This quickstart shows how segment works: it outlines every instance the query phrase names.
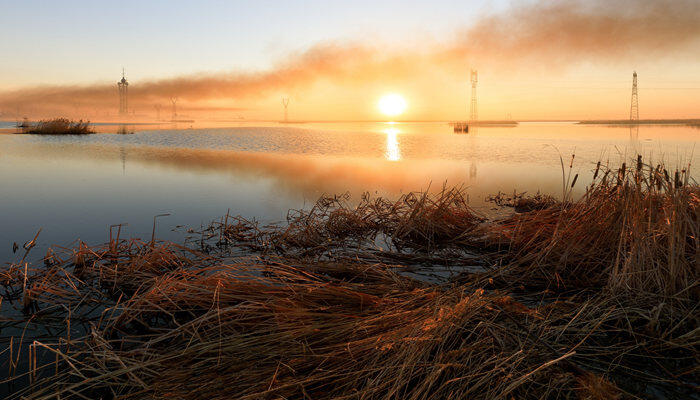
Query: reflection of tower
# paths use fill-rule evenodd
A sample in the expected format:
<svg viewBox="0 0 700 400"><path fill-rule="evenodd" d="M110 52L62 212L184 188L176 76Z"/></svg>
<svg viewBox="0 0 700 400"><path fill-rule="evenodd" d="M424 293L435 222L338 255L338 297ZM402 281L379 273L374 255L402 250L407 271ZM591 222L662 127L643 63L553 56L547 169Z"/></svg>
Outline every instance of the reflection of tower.
<svg viewBox="0 0 700 400"><path fill-rule="evenodd" d="M176 121L177 117L177 113L176 104L178 100L178 98L176 97L171 97L170 100L172 104L172 116L171 120L174 121Z"/></svg>
<svg viewBox="0 0 700 400"><path fill-rule="evenodd" d="M287 97L283 98L282 99L282 103L284 107L284 121L285 123L288 122L288 107L290 99Z"/></svg>
<svg viewBox="0 0 700 400"><path fill-rule="evenodd" d="M128 113L128 87L129 83L125 78L125 73L123 68L122 75L122 79L118 82L119 100L119 114L123 116Z"/></svg>
<svg viewBox="0 0 700 400"><path fill-rule="evenodd" d="M121 146L120 149L120 158L122 163L123 175L125 175L126 154L126 151L124 146Z"/></svg>
<svg viewBox="0 0 700 400"><path fill-rule="evenodd" d="M471 70L471 75L470 73L472 89L471 92L470 116L470 121L478 121L477 104L477 93L476 91L478 79L477 70Z"/></svg>
<svg viewBox="0 0 700 400"><path fill-rule="evenodd" d="M479 158L479 141L474 135L470 135L467 141L466 158L470 160L468 173L469 179L472 183L476 180L477 176L477 160L481 158ZM474 131L477 129L475 127Z"/></svg>
<svg viewBox="0 0 700 400"><path fill-rule="evenodd" d="M639 123L638 95L637 74L636 71L633 74L633 78L632 95L631 99L630 120L633 123Z"/></svg>
<svg viewBox="0 0 700 400"><path fill-rule="evenodd" d="M639 119L638 96L637 74L636 71L633 74L633 81L631 102L630 115L630 139L635 142L638 138L639 126Z"/></svg>

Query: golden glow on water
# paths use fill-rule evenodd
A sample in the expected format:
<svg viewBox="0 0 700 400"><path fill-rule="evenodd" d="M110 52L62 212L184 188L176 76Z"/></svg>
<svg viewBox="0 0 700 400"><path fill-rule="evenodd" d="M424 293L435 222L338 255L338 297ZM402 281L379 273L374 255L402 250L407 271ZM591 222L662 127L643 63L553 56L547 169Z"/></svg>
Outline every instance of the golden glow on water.
<svg viewBox="0 0 700 400"><path fill-rule="evenodd" d="M135 134L98 134L85 137L64 137L0 134L0 222L10 228L0 231L0 243L11 243L19 238L32 237L41 226L43 244L65 244L77 236L98 244L104 240L105 227L117 223L129 223L125 236L150 237L153 215L172 213L157 224L159 238L177 225L194 226L209 218L215 218L230 208L238 214L267 221L284 220L288 209L306 207L322 194L350 193L353 199L359 199L364 192L395 198L408 191L439 190L443 182L448 186L467 185L471 206L486 211L493 207L483 199L498 192L539 192L556 196L562 194L560 156L567 160L575 153L573 172L580 174L573 195L584 195L598 160L615 165L642 154L645 160L663 161L674 170L690 165L695 177L700 173L697 151L692 150L699 138L700 130L681 126L642 126L630 136L629 127L590 126L567 123L522 123L515 127L482 127L478 134L456 135L447 123L311 123L292 126L247 126L182 129L134 125ZM0 247L0 260L12 258L11 246Z"/></svg>
<svg viewBox="0 0 700 400"><path fill-rule="evenodd" d="M400 161L401 157L398 139L398 134L401 132L397 129L392 127L384 130L384 132L386 135L386 149L385 158L390 161Z"/></svg>

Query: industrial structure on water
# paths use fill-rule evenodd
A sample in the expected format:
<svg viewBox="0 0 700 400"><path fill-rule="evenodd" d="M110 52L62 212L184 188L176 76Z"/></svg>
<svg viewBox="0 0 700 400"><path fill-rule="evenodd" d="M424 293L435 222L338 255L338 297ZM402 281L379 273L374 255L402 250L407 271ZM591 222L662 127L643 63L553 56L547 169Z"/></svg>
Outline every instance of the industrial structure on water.
<svg viewBox="0 0 700 400"><path fill-rule="evenodd" d="M282 98L282 102L284 109L284 118L283 122L286 123L290 122L289 121L288 118L288 107L290 99L289 97L284 97Z"/></svg>
<svg viewBox="0 0 700 400"><path fill-rule="evenodd" d="M471 97L469 109L469 119L466 121L455 121L450 123L455 133L469 133L471 127L472 129L478 126L493 126L512 127L519 124L515 121L509 120L493 121L495 120L487 121L478 120L477 84L478 82L478 71L472 68L470 72L471 90Z"/></svg>
<svg viewBox="0 0 700 400"><path fill-rule="evenodd" d="M630 139L634 140L638 139L639 129L639 112L638 97L637 74L635 70L633 73L633 81L631 102L630 113Z"/></svg>
<svg viewBox="0 0 700 400"><path fill-rule="evenodd" d="M125 77L125 72L123 68L122 72L122 76L121 80L117 83L119 95L119 115L124 116L128 115L128 88L129 84Z"/></svg>
<svg viewBox="0 0 700 400"><path fill-rule="evenodd" d="M631 99L630 118L630 122L635 123L639 123L639 116L638 95L637 74L635 70L633 73L633 78L632 95Z"/></svg>
<svg viewBox="0 0 700 400"><path fill-rule="evenodd" d="M471 81L471 85L472 89L471 92L470 115L469 122L475 122L478 120L477 99L477 92L478 74L476 70L472 69L470 75Z"/></svg>
<svg viewBox="0 0 700 400"><path fill-rule="evenodd" d="M125 70L122 68L122 78L117 83L119 98L119 117L125 117L129 116L129 94L128 96L129 83L125 76ZM177 108L178 96L170 97L171 107L171 122L186 122L190 123L195 121L190 119L179 119ZM160 121L160 117L161 105L157 103L154 107L156 111L156 121ZM132 117L136 116L135 110L132 108Z"/></svg>

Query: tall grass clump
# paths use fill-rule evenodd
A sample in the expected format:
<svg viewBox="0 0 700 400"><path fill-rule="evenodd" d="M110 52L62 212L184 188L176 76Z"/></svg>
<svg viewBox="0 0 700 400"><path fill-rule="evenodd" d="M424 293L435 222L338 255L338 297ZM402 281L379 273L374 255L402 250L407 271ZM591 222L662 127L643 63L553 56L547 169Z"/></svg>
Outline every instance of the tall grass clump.
<svg viewBox="0 0 700 400"><path fill-rule="evenodd" d="M646 165L640 157L630 169L624 162L619 168L609 169L599 163L596 167L593 181L580 200L556 204L548 208L517 214L494 225L492 235L505 249L504 262L508 264L513 276L531 283L538 282L551 288L574 289L605 286L613 290L664 295L670 297L697 298L697 285L699 237L700 189L690 176L687 167L669 172L664 165Z"/></svg>
<svg viewBox="0 0 700 400"><path fill-rule="evenodd" d="M290 210L285 224L281 226L268 226L262 229L255 224L239 217L226 220L232 223L217 224L212 232L221 232L221 238L224 242L243 243L248 246L286 256L306 257L311 256L326 256L331 252L352 248L365 252L379 247L388 252L429 252L447 248L456 248L467 245L480 236L479 232L481 224L485 219L469 207L464 188L444 188L435 194L423 193L408 193L393 201L385 198L373 198L366 192L355 206L349 203L349 195L335 196L322 196L310 209Z"/></svg>
<svg viewBox="0 0 700 400"><path fill-rule="evenodd" d="M57 118L53 119L40 121L34 126L27 128L26 133L34 134L53 135L75 135L90 134L95 133L90 126L89 121L75 121L64 118Z"/></svg>

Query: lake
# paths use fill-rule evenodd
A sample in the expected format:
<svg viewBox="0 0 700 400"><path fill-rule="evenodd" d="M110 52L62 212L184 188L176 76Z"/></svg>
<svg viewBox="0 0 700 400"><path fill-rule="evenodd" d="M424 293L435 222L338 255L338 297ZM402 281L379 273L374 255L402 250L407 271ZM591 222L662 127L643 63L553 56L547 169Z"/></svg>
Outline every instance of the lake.
<svg viewBox="0 0 700 400"><path fill-rule="evenodd" d="M125 224L121 235L150 239L154 215L171 214L158 219L156 237L181 241L185 227L199 227L230 212L265 222L284 221L288 209L308 207L322 194L349 194L357 200L363 192L394 198L413 190L439 190L444 185L464 185L475 209L488 214L494 208L484 198L499 191L538 192L562 196L562 161L568 174L571 155L575 153L572 174L580 173L573 195L581 196L598 159L615 166L642 153L646 160L664 161L669 169L684 168L690 163L694 176L698 176L697 156L694 152L700 129L683 126L643 126L631 133L630 128L568 123L522 123L516 127L481 127L468 134L455 134L447 123L365 123L284 124L222 123L218 126L160 125L95 125L100 134L68 137L19 135L0 133L0 262L18 261L22 255L12 253L13 241L21 245L42 229L32 259L40 258L50 245L67 246L79 239L95 245L108 241L110 224ZM11 128L9 121L1 127Z"/></svg>

